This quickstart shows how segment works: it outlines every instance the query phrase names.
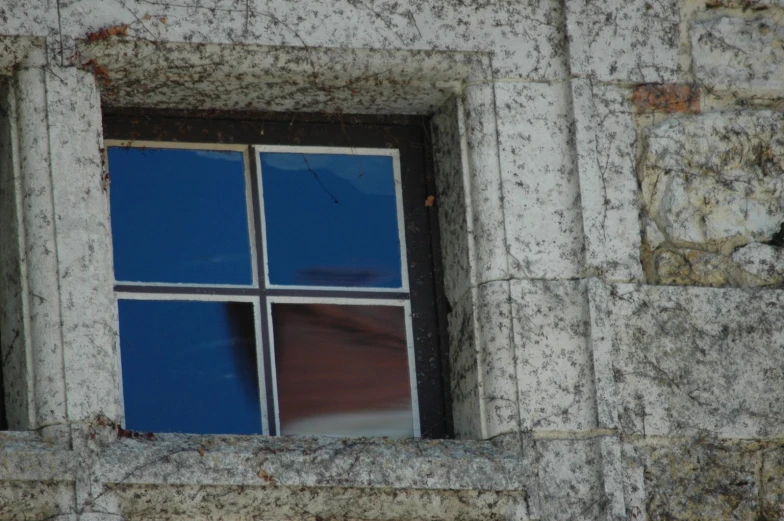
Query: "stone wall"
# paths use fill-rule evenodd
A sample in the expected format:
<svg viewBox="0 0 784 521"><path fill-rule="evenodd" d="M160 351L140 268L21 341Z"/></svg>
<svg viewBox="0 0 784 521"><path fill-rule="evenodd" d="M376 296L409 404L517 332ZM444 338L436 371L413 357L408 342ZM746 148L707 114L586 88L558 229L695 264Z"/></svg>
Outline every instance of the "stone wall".
<svg viewBox="0 0 784 521"><path fill-rule="evenodd" d="M6 0L0 7L0 337L10 431L0 434L0 519L109 521L117 519L614 520L784 520L784 290L784 136L784 4L779 0L463 0L407 2L384 0L236 0L161 2L142 0ZM450 381L456 440L352 440L174 435L137 436L117 428L122 419L107 201L103 189L101 111L110 107L430 114L449 315Z"/></svg>

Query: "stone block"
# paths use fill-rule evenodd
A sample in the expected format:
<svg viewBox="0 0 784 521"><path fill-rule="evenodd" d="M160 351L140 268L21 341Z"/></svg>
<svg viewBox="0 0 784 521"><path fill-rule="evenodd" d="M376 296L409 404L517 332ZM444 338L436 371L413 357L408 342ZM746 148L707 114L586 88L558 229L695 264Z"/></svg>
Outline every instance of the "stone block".
<svg viewBox="0 0 784 521"><path fill-rule="evenodd" d="M77 42L77 56L83 68L101 72L102 104L114 106L140 106L154 108L281 111L303 112L405 114L431 114L454 95L463 83L485 81L491 73L489 55L482 53L389 49L284 46L200 44L113 37L108 39Z"/></svg>
<svg viewBox="0 0 784 521"><path fill-rule="evenodd" d="M445 291L447 298L453 305L465 294L475 277L472 273L471 266L473 252L470 245L473 240L473 221L470 217L470 207L466 203L466 188L467 169L463 162L463 148L465 140L465 129L461 120L462 112L459 100L453 100L441 106L432 119L434 163L437 189L436 208L438 212L440 238L443 262Z"/></svg>
<svg viewBox="0 0 784 521"><path fill-rule="evenodd" d="M469 180L470 202L472 209L475 244L475 259L476 283L508 278L507 236L505 226L503 197L497 137L497 124L494 89L492 84L482 84L466 87L463 97L467 144L467 160L470 176Z"/></svg>
<svg viewBox="0 0 784 521"><path fill-rule="evenodd" d="M699 82L709 88L724 90L752 90L758 92L779 95L784 77L784 26L776 24L775 19L766 15L761 15L752 19L726 16L713 19L693 22L690 33L694 73Z"/></svg>
<svg viewBox="0 0 784 521"><path fill-rule="evenodd" d="M631 117L627 91L613 86L597 85L585 80L573 80L572 88L576 128L576 141L585 246L585 263L587 269L603 276L608 280L628 282L641 280L639 201L635 163L636 131Z"/></svg>
<svg viewBox="0 0 784 521"><path fill-rule="evenodd" d="M487 429L486 435L490 438L499 435L520 430L520 413L518 399L518 376L516 372L516 363L518 356L515 343L513 341L510 284L507 280L481 284L477 291L478 329L480 333L479 342L479 359L482 383L482 392L483 408Z"/></svg>
<svg viewBox="0 0 784 521"><path fill-rule="evenodd" d="M120 483L111 487L118 497L121 511L131 519L211 519L220 518L251 519L263 511L265 521L287 521L299 519L361 519L365 521L473 521L479 519L486 521L526 521L525 513L526 491L503 492L489 491L380 489L329 487L265 487L225 486L215 487L133 484Z"/></svg>
<svg viewBox="0 0 784 521"><path fill-rule="evenodd" d="M450 375L453 421L456 439L480 439L484 437L483 414L480 402L478 350L475 305L477 289L472 289L453 305L448 318Z"/></svg>
<svg viewBox="0 0 784 521"><path fill-rule="evenodd" d="M521 455L517 437L515 449L509 450L493 442L420 439L396 440L377 438L292 437L206 436L174 434L159 434L154 441L124 439L104 448L92 461L91 473L97 482L147 484L164 482L177 485L228 486L249 486L269 489L279 487L334 487L380 489L414 489L492 491L524 491L534 484L536 469L533 459L528 453Z"/></svg>
<svg viewBox="0 0 784 521"><path fill-rule="evenodd" d="M589 319L585 281L530 281L512 280L511 285L513 317L514 343L517 354L517 377L519 381L522 429L527 430L589 430L596 427L596 408L592 358L588 343Z"/></svg>
<svg viewBox="0 0 784 521"><path fill-rule="evenodd" d="M22 184L16 152L18 144L16 102L13 87L0 83L0 163L0 213L0 223L0 244L4 244L0 251L0 300L3 304L0 314L0 338L4 391L4 409L7 425L12 429L25 429L35 424L34 418L32 370L29 366L28 355L30 351L29 337L30 333L24 322L26 299L25 274L22 268L25 246L21 215Z"/></svg>
<svg viewBox="0 0 784 521"><path fill-rule="evenodd" d="M608 501L604 494L602 480L602 460L599 440L594 438L569 440L536 440L536 447L540 490L534 518L551 521L585 521L602 519L607 511Z"/></svg>
<svg viewBox="0 0 784 521"><path fill-rule="evenodd" d="M648 216L671 243L700 243L713 245L714 250L731 251L734 247L754 241L768 241L784 221L784 144L784 114L770 111L743 111L734 113L716 113L673 118L647 131L645 152L642 161L642 187L644 207Z"/></svg>
<svg viewBox="0 0 784 521"><path fill-rule="evenodd" d="M656 112L661 113L700 113L700 105L701 91L699 86L686 84L642 84L633 89L632 100L637 112L642 113Z"/></svg>
<svg viewBox="0 0 784 521"><path fill-rule="evenodd" d="M29 405L29 428L50 425L63 425L66 421L66 392L64 378L58 272L56 256L54 216L49 138L47 125L47 82L54 77L35 67L26 67L19 70L14 78L14 93L17 119L16 132L20 184L22 199L20 220L24 227L24 255L27 281L21 281L26 293L27 309L21 308L24 314L19 322L29 329L29 345L31 352L25 356L32 361L28 370L34 387L31 395L35 401Z"/></svg>
<svg viewBox="0 0 784 521"><path fill-rule="evenodd" d="M49 71L47 93L52 189L56 226L57 266L60 306L68 417L70 421L86 421L100 414L118 420L121 410L118 369L116 300L113 289L114 273L110 230L106 225L109 221L108 199L103 189L102 128L99 94L91 74L72 68L63 68Z"/></svg>
<svg viewBox="0 0 784 521"><path fill-rule="evenodd" d="M650 521L663 519L685 521L702 520L777 519L760 517L760 484L758 472L760 453L758 444L754 443L702 438L661 444L653 442L625 443L623 449L627 489L633 493L627 497L627 510L632 520Z"/></svg>
<svg viewBox="0 0 784 521"><path fill-rule="evenodd" d="M593 351L600 427L619 428L624 434L657 435L688 435L700 433L739 438L779 436L784 432L784 399L779 391L784 385L784 334L778 326L784 319L784 293L780 290L755 290L619 285L606 285L593 280L589 285L591 312L591 339Z"/></svg>
<svg viewBox="0 0 784 521"><path fill-rule="evenodd" d="M732 260L743 270L763 279L769 284L778 284L784 281L784 250L780 247L767 244L757 243L752 243L735 250L731 256Z"/></svg>
<svg viewBox="0 0 784 521"><path fill-rule="evenodd" d="M73 483L59 482L15 481L9 480L0 484L0 515L3 519L14 520L39 519L56 519L66 521L77 521L73 511L74 498Z"/></svg>
<svg viewBox="0 0 784 521"><path fill-rule="evenodd" d="M777 6L784 7L784 0L706 0L704 5L708 8L722 8L741 9L744 11L761 11L765 10L770 6Z"/></svg>
<svg viewBox="0 0 784 521"><path fill-rule="evenodd" d="M762 452L760 484L761 496L761 516L757 519L765 519L769 520L780 519L784 519L784 443L780 442Z"/></svg>
<svg viewBox="0 0 784 521"><path fill-rule="evenodd" d="M128 1L112 0L104 1L100 10L84 0L62 0L59 11L65 39L84 38L84 34L120 24L129 24L129 37L157 41L275 46L292 46L306 49L325 48L346 48L466 51L494 53L494 74L499 77L522 77L534 79L564 78L566 72L561 2L554 0L544 0L533 3L499 2L444 2L436 0L402 4L385 0L323 2L310 0L293 3L283 0L253 0L239 4L232 0L219 0L206 5L196 0L186 0L177 4L158 4L137 0Z"/></svg>
<svg viewBox="0 0 784 521"><path fill-rule="evenodd" d="M41 37L0 35L0 73L10 75L18 65L29 60L30 56L39 56L41 60L39 64L43 64L44 51L44 39ZM0 12L4 8L0 6ZM0 20L2 16L0 13Z"/></svg>
<svg viewBox="0 0 784 521"><path fill-rule="evenodd" d="M47 36L53 36L57 38L58 27L57 18L57 7L46 0L5 0L0 6L0 19L2 26L0 32L4 35Z"/></svg>
<svg viewBox="0 0 784 521"><path fill-rule="evenodd" d="M678 59L680 12L678 2L674 0L651 2L640 0L615 0L603 2L595 2L588 0L566 1L567 29L570 43L569 50L572 74L591 76L602 81L624 81L654 83L675 82L678 72Z"/></svg>
<svg viewBox="0 0 784 521"><path fill-rule="evenodd" d="M536 487L536 467L517 450L509 451L491 442L439 440L340 439L321 437L199 436L163 433L154 441L125 439L107 447L98 454L90 474L118 499L121 513L135 517L164 517L177 514L188 518L215 517L249 518L261 512L272 512L270 519L279 520L313 518L441 521L487 519L506 521L526 519L525 505L531 488Z"/></svg>
<svg viewBox="0 0 784 521"><path fill-rule="evenodd" d="M505 82L495 84L499 147L510 272L512 276L527 278L560 279L576 278L582 273L583 255L582 226L579 183L573 150L572 118L568 83L515 83Z"/></svg>
<svg viewBox="0 0 784 521"><path fill-rule="evenodd" d="M670 285L687 285L717 287L731 286L736 287L760 287L778 284L782 279L771 272L770 276L762 273L755 273L755 265L759 257L746 249L760 243L753 243L746 247L740 249L744 251L737 261L735 254L731 257L719 253L687 248L674 248L662 247L656 250L652 258L655 274L651 283Z"/></svg>

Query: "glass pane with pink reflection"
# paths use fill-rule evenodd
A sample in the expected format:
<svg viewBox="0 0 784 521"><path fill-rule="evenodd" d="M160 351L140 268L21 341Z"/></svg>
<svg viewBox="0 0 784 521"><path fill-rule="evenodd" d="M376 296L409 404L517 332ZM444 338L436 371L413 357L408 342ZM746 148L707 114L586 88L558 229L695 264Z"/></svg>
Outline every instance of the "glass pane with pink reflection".
<svg viewBox="0 0 784 521"><path fill-rule="evenodd" d="M414 437L410 379L404 308L399 306L312 304L289 304L275 303L272 307L280 429L281 434L352 436L375 436Z"/></svg>

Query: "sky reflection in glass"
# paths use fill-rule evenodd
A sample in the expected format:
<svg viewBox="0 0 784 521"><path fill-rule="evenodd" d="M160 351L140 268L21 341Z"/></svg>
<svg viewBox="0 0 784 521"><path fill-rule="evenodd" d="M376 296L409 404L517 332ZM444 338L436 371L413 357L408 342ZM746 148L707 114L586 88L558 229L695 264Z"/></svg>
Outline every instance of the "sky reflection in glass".
<svg viewBox="0 0 784 521"><path fill-rule="evenodd" d="M402 286L401 257L393 163L392 156L260 152L263 189L267 254L270 284L280 285L370 287L381 288L398 288Z"/></svg>
<svg viewBox="0 0 784 521"><path fill-rule="evenodd" d="M243 156L242 152L149 148L109 147L108 156L111 179L111 216L114 250L115 277L119 281L221 284L252 284L252 276Z"/></svg>
<svg viewBox="0 0 784 521"><path fill-rule="evenodd" d="M126 428L139 431L217 434L262 434L255 348L254 315L252 304L231 302L150 301L119 299L121 349Z"/></svg>

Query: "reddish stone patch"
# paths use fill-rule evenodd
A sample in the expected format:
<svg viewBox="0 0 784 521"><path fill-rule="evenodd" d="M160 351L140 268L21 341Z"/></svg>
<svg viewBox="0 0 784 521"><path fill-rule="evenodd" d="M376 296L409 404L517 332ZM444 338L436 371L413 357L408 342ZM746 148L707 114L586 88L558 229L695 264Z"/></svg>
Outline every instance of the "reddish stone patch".
<svg viewBox="0 0 784 521"><path fill-rule="evenodd" d="M637 112L642 113L654 112L673 113L700 113L700 89L697 85L679 84L644 84L636 87L633 92L632 100Z"/></svg>

